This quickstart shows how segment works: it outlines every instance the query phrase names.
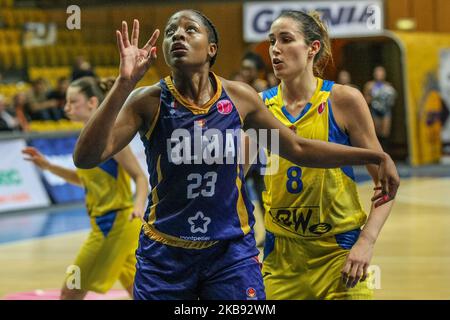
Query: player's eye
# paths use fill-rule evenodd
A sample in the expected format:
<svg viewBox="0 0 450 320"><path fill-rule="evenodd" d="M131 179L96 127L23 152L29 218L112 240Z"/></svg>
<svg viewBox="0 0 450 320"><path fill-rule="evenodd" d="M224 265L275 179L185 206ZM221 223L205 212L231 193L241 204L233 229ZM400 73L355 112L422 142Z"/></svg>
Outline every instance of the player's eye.
<svg viewBox="0 0 450 320"><path fill-rule="evenodd" d="M194 26L188 26L186 29L186 31L192 31L196 32L199 30Z"/></svg>

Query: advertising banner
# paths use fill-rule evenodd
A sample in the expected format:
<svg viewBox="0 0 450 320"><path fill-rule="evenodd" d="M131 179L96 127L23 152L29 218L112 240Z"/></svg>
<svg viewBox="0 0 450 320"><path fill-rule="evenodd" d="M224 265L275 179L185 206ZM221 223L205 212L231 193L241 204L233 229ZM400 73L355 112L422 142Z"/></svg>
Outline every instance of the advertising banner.
<svg viewBox="0 0 450 320"><path fill-rule="evenodd" d="M36 169L33 164L22 159L22 150L26 145L25 141L20 138L15 140L8 140L0 141L0 212L46 206L51 203Z"/></svg>
<svg viewBox="0 0 450 320"><path fill-rule="evenodd" d="M334 38L345 37L375 35L383 33L383 0L364 0L362 1L315 1L251 2L244 3L243 17L244 35L245 42L259 42L267 40L271 23L284 11L289 10L294 10L306 12L317 11L329 27L330 36Z"/></svg>

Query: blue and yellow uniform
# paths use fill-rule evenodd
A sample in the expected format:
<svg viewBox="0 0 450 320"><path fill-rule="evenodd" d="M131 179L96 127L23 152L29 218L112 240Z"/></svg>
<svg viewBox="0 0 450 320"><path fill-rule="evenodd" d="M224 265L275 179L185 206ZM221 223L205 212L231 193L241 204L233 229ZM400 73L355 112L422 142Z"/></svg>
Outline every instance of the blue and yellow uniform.
<svg viewBox="0 0 450 320"><path fill-rule="evenodd" d="M345 167L334 169L303 168L271 153L268 164L278 161L278 170L265 176L266 190L263 195L265 210L265 223L267 234L264 251L263 272L267 298L272 299L334 299L371 298L371 292L365 283L359 283L354 289L346 289L341 280L341 272L349 250L358 239L360 228L365 222L367 217L360 203L352 167ZM329 98L334 82L317 78L317 88L310 101L297 117L292 116L284 105L280 86L269 89L261 93L263 100L273 115L285 125L302 137L346 145L350 145L349 136L339 128L333 116L332 106Z"/></svg>
<svg viewBox="0 0 450 320"><path fill-rule="evenodd" d="M234 104L223 88L218 77L210 72L210 78L216 90L215 95L202 107L191 105L176 89L170 77L160 80L161 94L158 112L148 132L141 137L145 147L152 191L149 197L149 204L145 217L146 223L142 229L137 254L137 268L134 291L135 299L261 299L265 297L257 250L252 229L254 222L253 207L245 188L242 164L238 163L239 139L238 131L242 126L242 121Z"/></svg>
<svg viewBox="0 0 450 320"><path fill-rule="evenodd" d="M80 284L82 290L106 293L118 279L125 288L130 288L133 284L136 264L135 253L138 243L139 231L142 225L138 218L128 221L133 210L133 201L129 175L125 171L123 167L119 165L117 161L112 158L92 169L77 169L77 174L86 190L86 205L92 228L75 261L74 265L79 267L81 272Z"/></svg>

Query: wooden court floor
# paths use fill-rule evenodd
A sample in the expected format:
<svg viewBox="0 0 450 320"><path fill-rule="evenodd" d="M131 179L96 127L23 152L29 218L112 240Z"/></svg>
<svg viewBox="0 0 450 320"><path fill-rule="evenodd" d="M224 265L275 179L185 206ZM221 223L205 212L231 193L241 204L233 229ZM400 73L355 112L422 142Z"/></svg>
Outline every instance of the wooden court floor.
<svg viewBox="0 0 450 320"><path fill-rule="evenodd" d="M392 213L383 230L376 245L372 265L378 266L380 271L380 289L375 290L375 299L450 299L450 178L411 178L402 180L401 188ZM38 289L55 289L61 287L65 269L71 264L87 233L82 231L8 243L0 245L0 298L15 292L32 291ZM364 205L368 208L371 195L371 183L359 184L360 195ZM121 288L117 283L114 288Z"/></svg>

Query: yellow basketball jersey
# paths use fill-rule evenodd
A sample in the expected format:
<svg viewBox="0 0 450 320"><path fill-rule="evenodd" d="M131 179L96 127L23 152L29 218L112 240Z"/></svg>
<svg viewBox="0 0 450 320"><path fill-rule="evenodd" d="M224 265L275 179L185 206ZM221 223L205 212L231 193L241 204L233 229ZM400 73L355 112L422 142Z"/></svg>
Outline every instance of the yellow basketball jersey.
<svg viewBox="0 0 450 320"><path fill-rule="evenodd" d="M269 167L272 161L278 160L278 171L265 176L266 190L263 194L266 229L274 234L289 237L302 237L317 238L337 234L360 227L365 223L367 217L361 205L354 180L353 167L345 167L334 169L303 168L273 154L269 154ZM297 118L289 113L284 105L280 86L269 89L261 93L263 100L274 116L298 135L306 138L327 141L346 145L350 145L349 137L337 126L332 113L332 108L329 97L334 82L317 78L317 88L312 98Z"/></svg>
<svg viewBox="0 0 450 320"><path fill-rule="evenodd" d="M117 162L115 159L111 158L93 169L77 169L77 174L81 180L86 192L86 204L88 212L91 217L101 216L112 211L122 210L133 207L133 201L129 175L125 171Z"/></svg>

